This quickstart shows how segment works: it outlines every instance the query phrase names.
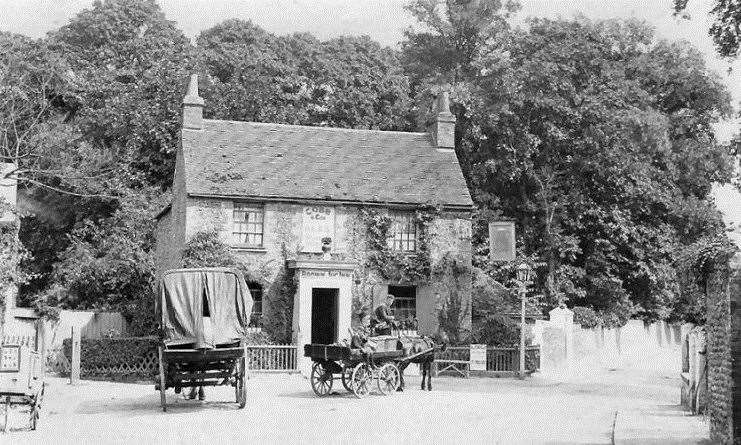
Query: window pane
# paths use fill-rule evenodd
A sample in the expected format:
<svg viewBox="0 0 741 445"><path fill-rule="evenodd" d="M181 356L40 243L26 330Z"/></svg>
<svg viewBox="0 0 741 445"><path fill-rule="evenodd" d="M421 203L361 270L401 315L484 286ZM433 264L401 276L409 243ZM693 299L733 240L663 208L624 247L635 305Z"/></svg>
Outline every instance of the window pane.
<svg viewBox="0 0 741 445"><path fill-rule="evenodd" d="M251 246L262 247L263 240L264 220L264 209L262 205L249 204L245 203L234 203L233 218L233 232L234 238L237 243L247 244Z"/></svg>
<svg viewBox="0 0 741 445"><path fill-rule="evenodd" d="M404 213L396 212L391 214L392 222L390 237L390 245L393 250L408 251L412 251L416 250L416 223L413 214L406 212Z"/></svg>

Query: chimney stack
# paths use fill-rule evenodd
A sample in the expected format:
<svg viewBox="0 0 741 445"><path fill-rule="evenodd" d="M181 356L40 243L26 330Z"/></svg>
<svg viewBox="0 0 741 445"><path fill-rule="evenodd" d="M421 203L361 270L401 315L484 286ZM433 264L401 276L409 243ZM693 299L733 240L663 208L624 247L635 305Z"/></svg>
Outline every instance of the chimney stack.
<svg viewBox="0 0 741 445"><path fill-rule="evenodd" d="M449 93L446 91L442 91L436 97L433 106L434 116L428 128L438 149L442 151L454 150L455 146L455 127L456 117L450 112Z"/></svg>
<svg viewBox="0 0 741 445"><path fill-rule="evenodd" d="M192 74L190 80L187 92L182 104L182 110L183 128L187 129L200 130L203 126L203 118L202 114L205 101L199 96L198 85L198 74Z"/></svg>

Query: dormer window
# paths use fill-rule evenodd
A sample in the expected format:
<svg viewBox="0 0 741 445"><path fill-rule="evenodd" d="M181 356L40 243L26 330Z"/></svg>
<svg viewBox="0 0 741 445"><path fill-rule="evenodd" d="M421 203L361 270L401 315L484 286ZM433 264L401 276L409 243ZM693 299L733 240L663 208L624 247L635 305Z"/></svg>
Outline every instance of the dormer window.
<svg viewBox="0 0 741 445"><path fill-rule="evenodd" d="M402 251L416 251L417 239L416 221L412 212L391 212L392 224L390 229L389 238L390 246L393 250Z"/></svg>
<svg viewBox="0 0 741 445"><path fill-rule="evenodd" d="M234 241L239 244L243 244L252 247L263 247L264 219L264 206L259 204L235 202L233 210L233 233Z"/></svg>

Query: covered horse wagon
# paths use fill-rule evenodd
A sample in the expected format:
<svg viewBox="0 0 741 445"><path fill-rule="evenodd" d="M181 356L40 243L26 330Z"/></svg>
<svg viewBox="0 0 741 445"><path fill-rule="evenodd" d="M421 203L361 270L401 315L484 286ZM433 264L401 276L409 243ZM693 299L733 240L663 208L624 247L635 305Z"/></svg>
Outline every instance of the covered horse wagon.
<svg viewBox="0 0 741 445"><path fill-rule="evenodd" d="M160 391L162 410L166 411L166 390L173 387L177 394L184 388L224 385L234 386L235 399L241 409L246 405L245 382L245 357L244 340L253 302L243 276L237 271L225 268L171 269L164 273L159 285L156 303L156 310L160 325L160 343L158 347L159 365L159 378L154 387Z"/></svg>

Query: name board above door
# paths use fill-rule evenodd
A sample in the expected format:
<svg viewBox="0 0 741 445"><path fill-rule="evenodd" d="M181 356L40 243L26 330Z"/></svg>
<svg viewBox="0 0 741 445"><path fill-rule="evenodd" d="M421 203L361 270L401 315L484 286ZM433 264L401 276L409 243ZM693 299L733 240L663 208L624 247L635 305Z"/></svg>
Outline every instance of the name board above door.
<svg viewBox="0 0 741 445"><path fill-rule="evenodd" d="M302 244L304 252L322 252L322 238L327 237L335 239L335 209L331 206L304 206L302 214ZM333 248L335 243L333 241Z"/></svg>

